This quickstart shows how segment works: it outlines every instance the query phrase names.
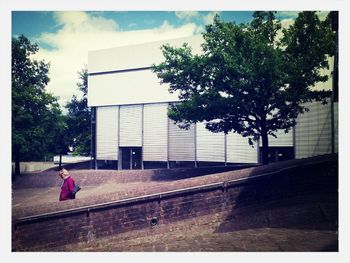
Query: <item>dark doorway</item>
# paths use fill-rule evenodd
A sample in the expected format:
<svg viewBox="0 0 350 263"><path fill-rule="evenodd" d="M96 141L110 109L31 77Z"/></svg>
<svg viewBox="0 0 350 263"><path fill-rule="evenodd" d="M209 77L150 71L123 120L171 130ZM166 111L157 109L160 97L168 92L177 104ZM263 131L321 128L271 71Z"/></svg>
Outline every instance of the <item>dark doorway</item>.
<svg viewBox="0 0 350 263"><path fill-rule="evenodd" d="M294 159L294 147L277 147L271 146L273 147L269 147L269 161L270 163ZM260 147L260 156L262 156L262 147Z"/></svg>
<svg viewBox="0 0 350 263"><path fill-rule="evenodd" d="M121 169L142 169L142 147L122 147L120 148L122 163Z"/></svg>

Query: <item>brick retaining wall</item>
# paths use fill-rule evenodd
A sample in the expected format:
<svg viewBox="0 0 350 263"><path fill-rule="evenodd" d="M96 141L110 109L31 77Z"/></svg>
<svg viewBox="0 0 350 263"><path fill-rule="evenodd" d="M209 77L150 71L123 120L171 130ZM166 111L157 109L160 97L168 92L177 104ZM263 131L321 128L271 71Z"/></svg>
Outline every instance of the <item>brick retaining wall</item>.
<svg viewBox="0 0 350 263"><path fill-rule="evenodd" d="M51 251L56 247L79 242L90 242L99 238L116 235L138 229L147 229L186 219L215 213L220 214L222 223L217 231L221 231L226 228L235 229L240 229L260 227L290 227L324 229L337 229L338 215L338 164L336 159L328 162L309 164L245 178L160 193L123 200L77 208L20 218L16 219L13 225L13 251Z"/></svg>

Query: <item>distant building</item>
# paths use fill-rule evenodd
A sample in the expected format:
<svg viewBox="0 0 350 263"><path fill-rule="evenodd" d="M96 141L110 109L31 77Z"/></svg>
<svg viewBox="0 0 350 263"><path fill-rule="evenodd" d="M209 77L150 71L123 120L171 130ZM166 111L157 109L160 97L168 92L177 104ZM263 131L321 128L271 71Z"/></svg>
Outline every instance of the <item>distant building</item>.
<svg viewBox="0 0 350 263"><path fill-rule="evenodd" d="M186 38L99 50L89 52L88 67L89 74L88 81L88 105L92 108L94 113L92 121L93 139L93 147L96 158L96 168L129 169L138 169L162 167L198 166L209 165L222 165L242 163L259 163L260 150L259 143L252 147L248 144L248 139L234 133L213 133L205 129L204 124L200 123L193 125L187 130L180 129L167 116L167 109L169 104L178 101L177 93L169 94L167 84L160 85L159 80L150 69L151 65L161 63L164 59L159 47L168 42L171 46L179 46L186 42L190 45L195 53L201 52L200 44L203 40L200 35ZM271 161L277 161L296 158L301 158L330 153L332 147L331 116L331 107L330 103L325 106L318 102L310 104L310 111L298 117L297 126L286 134L282 131L278 131L277 138L269 137L270 155ZM337 104L335 104L335 129L335 144L337 149ZM328 85L330 89L331 81L319 85Z"/></svg>
<svg viewBox="0 0 350 263"><path fill-rule="evenodd" d="M72 154L68 154L66 155L62 155L61 159L61 163L64 164L75 163L80 162L87 161L91 160L91 157L81 156L73 156ZM59 164L60 158L60 156L58 155L56 156L54 156L53 159L54 164Z"/></svg>

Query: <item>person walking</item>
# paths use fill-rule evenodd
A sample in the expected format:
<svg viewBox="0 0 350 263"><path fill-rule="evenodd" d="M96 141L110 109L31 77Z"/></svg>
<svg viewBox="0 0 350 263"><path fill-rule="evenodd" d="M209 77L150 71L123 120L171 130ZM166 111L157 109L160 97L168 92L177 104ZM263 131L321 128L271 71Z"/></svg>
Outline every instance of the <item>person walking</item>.
<svg viewBox="0 0 350 263"><path fill-rule="evenodd" d="M70 176L67 170L63 168L63 169L60 170L59 175L63 181L61 185L61 190L59 198L59 201L63 201L71 199L75 199L74 188L75 183L73 178Z"/></svg>

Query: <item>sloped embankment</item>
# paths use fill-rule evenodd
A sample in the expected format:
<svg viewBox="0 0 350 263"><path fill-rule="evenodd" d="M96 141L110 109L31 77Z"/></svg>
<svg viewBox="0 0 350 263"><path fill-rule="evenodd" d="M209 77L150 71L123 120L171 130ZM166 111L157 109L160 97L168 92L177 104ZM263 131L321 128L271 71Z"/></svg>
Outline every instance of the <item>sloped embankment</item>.
<svg viewBox="0 0 350 263"><path fill-rule="evenodd" d="M191 229L213 230L209 236L227 237L226 233L237 233L265 229L277 229L327 231L333 233L334 241L337 245L338 197L338 157L333 155L291 161L260 167L256 167L235 171L231 171L203 176L174 178L174 180L161 174L157 177L151 176L147 180L124 184L125 188L112 193L103 195L99 194L63 203L56 202L49 205L43 205L30 213L29 206L23 209L13 210L13 251L46 251L71 249L84 251L84 246L99 250L94 244L113 237L116 244L125 236L137 238L153 235L171 239L171 234L180 231L191 233ZM322 249L318 246L303 247L312 251ZM117 251L121 249L128 250L124 239L124 247L113 247ZM321 240L314 240L312 244L316 244ZM143 251L142 246L138 246L139 251ZM216 247L216 251L221 251L220 247ZM233 246L231 251L238 251ZM333 244L332 250L338 246ZM228 237L237 237L229 234ZM162 251L167 249L157 248Z"/></svg>

